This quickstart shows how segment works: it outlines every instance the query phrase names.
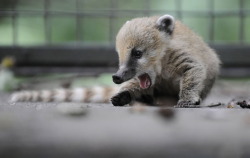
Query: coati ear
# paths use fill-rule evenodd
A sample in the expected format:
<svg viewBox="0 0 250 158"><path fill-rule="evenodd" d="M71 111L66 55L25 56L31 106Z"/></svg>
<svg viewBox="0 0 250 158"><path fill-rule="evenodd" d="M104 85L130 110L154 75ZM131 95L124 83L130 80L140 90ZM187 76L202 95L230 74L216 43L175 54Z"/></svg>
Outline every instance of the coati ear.
<svg viewBox="0 0 250 158"><path fill-rule="evenodd" d="M174 21L175 21L173 16L167 14L162 16L157 20L157 26L160 31L165 31L169 34L171 34L173 32L174 28Z"/></svg>

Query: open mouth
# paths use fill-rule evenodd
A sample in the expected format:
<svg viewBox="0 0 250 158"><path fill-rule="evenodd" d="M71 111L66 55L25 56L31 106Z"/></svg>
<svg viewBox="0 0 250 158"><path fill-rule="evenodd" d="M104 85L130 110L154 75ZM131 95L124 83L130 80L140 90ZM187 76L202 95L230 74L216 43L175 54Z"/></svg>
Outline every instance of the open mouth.
<svg viewBox="0 0 250 158"><path fill-rule="evenodd" d="M144 89L146 89L150 87L151 85L151 81L150 76L146 73L144 74L143 74L138 77L140 82L141 83L139 83L141 88Z"/></svg>

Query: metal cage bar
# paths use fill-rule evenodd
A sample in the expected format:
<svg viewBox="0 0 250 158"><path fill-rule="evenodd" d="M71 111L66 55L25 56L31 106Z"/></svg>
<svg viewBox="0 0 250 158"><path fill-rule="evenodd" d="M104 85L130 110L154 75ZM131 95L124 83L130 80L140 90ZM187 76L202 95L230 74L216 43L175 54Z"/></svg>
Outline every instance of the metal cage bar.
<svg viewBox="0 0 250 158"><path fill-rule="evenodd" d="M75 30L76 41L81 41L83 40L82 35L83 33L81 29L82 27L82 18L83 17L79 16L80 10L80 0L75 0L76 10L76 15L77 13L76 18L76 32Z"/></svg>
<svg viewBox="0 0 250 158"><path fill-rule="evenodd" d="M110 43L114 42L114 22L116 17L114 15L116 14L117 2L116 0L111 0L110 3L111 8L114 8L112 9L111 9L111 13L109 17L109 41Z"/></svg>
<svg viewBox="0 0 250 158"><path fill-rule="evenodd" d="M182 13L183 15L182 8L182 0L175 0L176 12L177 17L181 20L182 20ZM186 14L185 13L185 15L186 15Z"/></svg>
<svg viewBox="0 0 250 158"><path fill-rule="evenodd" d="M244 37L244 32L245 26L244 28L245 19L245 15L243 11L244 4L244 0L239 0L239 8L240 6L239 15L240 20L239 25L239 43L242 43L240 44L244 43L245 35Z"/></svg>
<svg viewBox="0 0 250 158"><path fill-rule="evenodd" d="M208 33L209 37L209 41L213 41L214 39L214 22L215 24L214 20L215 22L214 9L214 0L208 0L209 10L209 15L210 19L209 24L209 28Z"/></svg>
<svg viewBox="0 0 250 158"><path fill-rule="evenodd" d="M11 16L12 20L12 34L13 42L13 46L16 46L17 45L18 33L18 21L17 23L18 16L18 12L17 12L15 7L15 3L13 3L12 6L12 12ZM17 1L16 3L18 3L18 0Z"/></svg>
<svg viewBox="0 0 250 158"><path fill-rule="evenodd" d="M50 0L44 0L44 22L45 28L44 26L45 30L45 34L46 44L49 45L51 44L51 28L50 17L50 13L49 9L50 5Z"/></svg>

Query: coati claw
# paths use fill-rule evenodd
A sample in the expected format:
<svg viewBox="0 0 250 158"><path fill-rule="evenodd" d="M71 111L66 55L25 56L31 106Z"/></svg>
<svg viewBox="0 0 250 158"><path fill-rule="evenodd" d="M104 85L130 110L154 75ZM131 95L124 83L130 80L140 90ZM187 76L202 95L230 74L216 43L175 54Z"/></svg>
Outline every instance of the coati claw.
<svg viewBox="0 0 250 158"><path fill-rule="evenodd" d="M130 103L132 99L131 100L131 96L129 92L127 91L123 91L125 92L121 92L111 98L111 101L114 106L123 106Z"/></svg>

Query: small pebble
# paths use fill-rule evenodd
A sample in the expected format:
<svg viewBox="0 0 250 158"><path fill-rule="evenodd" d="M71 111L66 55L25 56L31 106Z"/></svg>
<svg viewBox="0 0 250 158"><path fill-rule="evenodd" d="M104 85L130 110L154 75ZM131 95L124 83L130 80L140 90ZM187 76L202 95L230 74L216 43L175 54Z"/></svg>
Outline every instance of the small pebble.
<svg viewBox="0 0 250 158"><path fill-rule="evenodd" d="M73 103L62 103L58 105L57 106L57 110L59 113L68 115L73 116L82 116L86 114L87 112L87 108L82 106L81 104Z"/></svg>

